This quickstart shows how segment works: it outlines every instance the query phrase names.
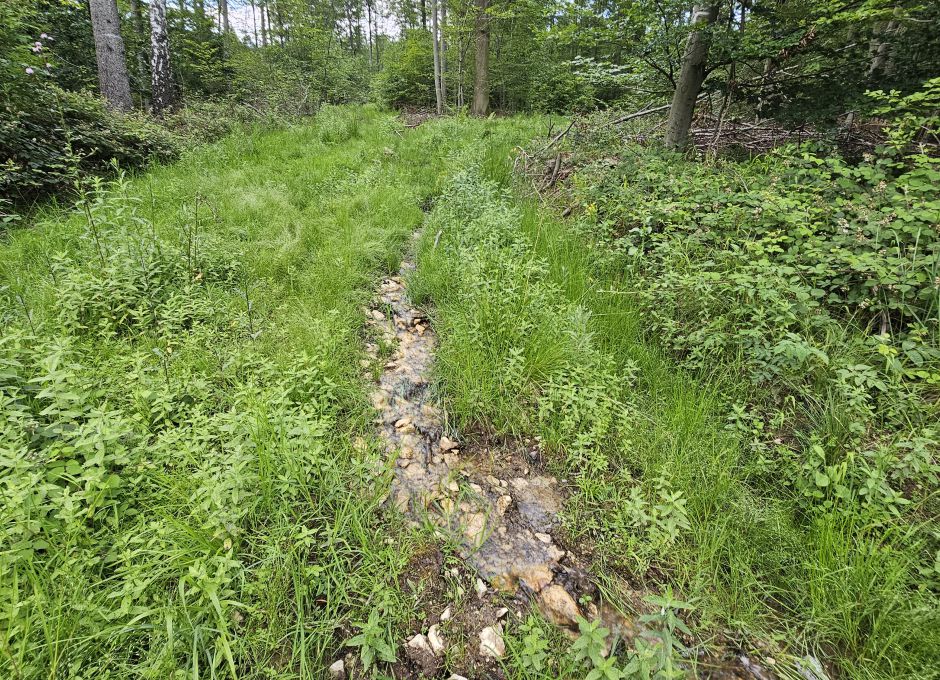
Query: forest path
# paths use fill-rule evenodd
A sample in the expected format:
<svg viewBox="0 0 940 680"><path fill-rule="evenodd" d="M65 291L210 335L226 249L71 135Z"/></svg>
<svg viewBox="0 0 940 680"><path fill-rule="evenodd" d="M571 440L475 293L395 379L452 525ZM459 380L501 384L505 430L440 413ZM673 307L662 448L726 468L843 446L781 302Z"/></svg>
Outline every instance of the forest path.
<svg viewBox="0 0 940 680"><path fill-rule="evenodd" d="M625 607L635 612L650 608L641 602L650 592L618 587L619 605L606 597L577 545L562 545L561 516L565 494L563 481L542 471L540 443L532 440L490 442L451 431L431 384L437 339L427 314L413 305L405 289L409 275L416 269L413 259L404 259L398 275L383 279L365 316L377 339L365 346L371 364L382 362L383 367L370 397L378 414L376 424L394 474L388 503L404 514L415 528L433 527L434 536L471 568L463 572L452 568L450 577L462 577L474 584L468 600L454 608L445 598L435 600L423 615L422 630L407 638L404 649L410 661L410 671L420 677L435 677L443 667L452 632L464 640L463 659L469 677L493 677L506 653L504 627L512 617L521 621L531 606L572 639L579 638L579 620L598 623L609 631L605 655L621 641L633 647L638 637L653 646L658 637L638 617L623 614ZM718 678L774 678L743 655L722 649L716 655L700 651L693 664L696 676ZM426 583L445 578L433 569L421 574L424 589L441 594L447 591L446 585Z"/></svg>

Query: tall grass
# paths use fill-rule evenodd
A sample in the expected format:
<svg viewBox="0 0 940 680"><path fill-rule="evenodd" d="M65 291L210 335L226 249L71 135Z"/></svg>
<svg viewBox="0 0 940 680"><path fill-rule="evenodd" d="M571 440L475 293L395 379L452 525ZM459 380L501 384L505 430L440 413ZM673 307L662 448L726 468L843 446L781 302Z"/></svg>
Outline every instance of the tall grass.
<svg viewBox="0 0 940 680"><path fill-rule="evenodd" d="M573 222L559 220L541 206L506 193L486 178L486 170L471 170L458 177L434 213L410 287L415 296L436 306L435 322L441 337L437 369L440 391L456 423L496 433L538 435L551 467L572 484L565 525L572 536L591 539L600 573L626 573L654 588L676 582L696 604L702 634L714 625L777 639L792 654L817 653L850 677L933 677L940 637L935 598L919 574L919 543L911 538L909 524L838 506L808 514L785 480L764 480L754 469L745 435L727 426L728 403L750 388L734 383L740 373L735 365L716 365L710 374L692 374L677 367L647 334L624 269L610 266L605 244Z"/></svg>
<svg viewBox="0 0 940 680"><path fill-rule="evenodd" d="M378 278L395 271L428 202L453 170L453 152L473 144L492 123L442 123L406 133L391 115L368 108L326 108L312 124L273 132L230 137L147 174L89 190L84 205L72 213L48 211L30 228L12 231L0 246L0 504L0 676L15 678L213 678L318 678L356 628L351 624L378 611L389 635L413 614L397 585L412 539L379 507L390 480L371 434L371 417L360 368L364 306Z"/></svg>

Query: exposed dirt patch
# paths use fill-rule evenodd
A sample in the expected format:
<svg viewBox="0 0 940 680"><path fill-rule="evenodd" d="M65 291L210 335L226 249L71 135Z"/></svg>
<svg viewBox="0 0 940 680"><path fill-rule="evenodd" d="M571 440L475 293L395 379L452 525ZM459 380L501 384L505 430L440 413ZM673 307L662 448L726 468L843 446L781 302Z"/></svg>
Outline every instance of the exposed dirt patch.
<svg viewBox="0 0 940 680"><path fill-rule="evenodd" d="M643 612L646 592L623 589L617 596L626 613L607 599L591 577L589 556L564 540L559 521L566 495L564 483L544 470L541 448L535 440L462 439L458 433L445 431L445 417L428 384L437 342L427 316L407 299L403 278L415 265L405 261L400 275L382 281L372 308L364 311L380 342L368 346L373 364L382 363L371 399L378 413L376 424L395 472L389 501L416 526L432 526L443 548L431 546L417 553L403 578L403 590L414 593L418 604L412 622L414 633L404 641L402 660L392 669L394 678L448 677L452 672L470 678L502 678L498 660L505 654L503 635L506 624L533 606L572 637L576 637L578 617L599 621L626 644L650 633L634 612ZM695 663L700 677L762 677L763 669L725 649L713 657L700 656ZM393 347L391 353L378 351L380 346Z"/></svg>

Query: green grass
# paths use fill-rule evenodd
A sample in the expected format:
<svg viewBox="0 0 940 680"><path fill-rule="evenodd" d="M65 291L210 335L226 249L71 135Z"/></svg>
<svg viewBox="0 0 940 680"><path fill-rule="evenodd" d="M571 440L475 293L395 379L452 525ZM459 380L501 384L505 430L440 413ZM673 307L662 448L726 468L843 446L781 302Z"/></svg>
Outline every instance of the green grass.
<svg viewBox="0 0 940 680"><path fill-rule="evenodd" d="M452 418L462 427L503 434L540 436L551 467L573 486L566 512L566 527L572 537L593 543L599 577L616 590L617 574L643 580L654 591L672 582L697 606L695 617L703 638L717 627L728 627L746 637L775 637L795 657L814 652L849 677L931 677L937 665L938 629L935 597L918 574L919 544L909 524L838 506L808 516L784 479L768 484L752 469L747 438L727 425L728 404L750 389L738 382L739 366L714 362L708 374L683 371L646 332L646 321L630 291L635 284L624 269L612 266L607 244L574 221L558 220L548 208L500 191L473 169L458 178L433 214L410 287L416 298L436 305L434 321L441 338L437 366L439 386ZM435 249L431 237L442 234Z"/></svg>
<svg viewBox="0 0 940 680"><path fill-rule="evenodd" d="M432 304L440 343L436 366L439 390L452 422L465 431L538 435L554 469L573 486L564 521L571 538L593 546L598 578L614 594L625 574L656 590L673 583L696 605L693 621L703 638L721 627L749 636L778 638L795 657L812 650L849 678L931 677L940 645L936 593L922 571L930 518L885 518L847 505L807 510L793 479L770 479L751 448L753 433L728 418L729 405L752 392L741 380L743 358L725 355L690 372L649 333L650 319L632 291L637 284L597 233L513 192L511 150L538 132L538 119L441 119L407 131L390 116L367 107L327 109L308 126L238 134L189 154L179 163L88 193L88 210L42 214L31 226L6 233L0 256L0 675L18 678L317 678L349 639L366 629L377 640L402 641L417 601L397 585L413 547L425 541L379 508L388 487L361 372L364 306L381 276L396 271L427 206L434 207L420 242L419 268L408 284L417 301ZM507 677L529 678L544 636L555 677L580 677L561 636L534 619L527 633L515 625L508 632ZM842 438L838 395L820 395L818 428Z"/></svg>
<svg viewBox="0 0 940 680"><path fill-rule="evenodd" d="M427 204L451 174L459 151L474 145L486 154L486 138L499 123L442 121L408 132L390 115L368 108L325 109L312 124L277 131L240 133L191 153L178 163L87 193L88 212L46 212L29 227L9 232L0 247L2 334L0 345L0 676L20 678L255 678L315 678L373 611L390 637L414 606L396 585L414 539L379 508L389 481L373 431L361 366L363 311L379 278L395 271Z"/></svg>

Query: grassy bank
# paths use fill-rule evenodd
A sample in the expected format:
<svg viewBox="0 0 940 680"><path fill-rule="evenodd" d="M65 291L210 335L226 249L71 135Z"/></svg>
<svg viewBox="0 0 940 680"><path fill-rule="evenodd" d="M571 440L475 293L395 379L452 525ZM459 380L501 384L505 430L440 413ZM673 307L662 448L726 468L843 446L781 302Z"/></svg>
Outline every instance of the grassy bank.
<svg viewBox="0 0 940 680"><path fill-rule="evenodd" d="M311 125L260 134L233 136L137 179L99 187L71 214L48 214L30 228L11 231L0 248L3 317L0 344L0 497L3 517L0 556L0 675L21 678L60 677L320 677L331 657L374 611L388 640L412 607L396 585L410 544L378 509L389 480L371 434L371 417L361 377L363 311L378 277L396 270L403 250L423 219L422 206L451 171L452 153L488 135L494 123L444 123L408 133L388 113L349 108L324 110Z"/></svg>
<svg viewBox="0 0 940 680"><path fill-rule="evenodd" d="M593 545L599 573L627 575L657 590L674 583L695 606L694 618L704 639L718 624L738 631L744 640L773 637L788 651L778 663L813 652L847 677L930 677L936 666L938 620L929 563L922 549L929 536L930 473L919 479L927 494L914 491L904 513L883 512L847 495L840 502L808 504L800 492L802 477L768 480L757 465L749 431L743 431L728 414L737 399L753 390L741 380L740 364L719 358L683 369L660 336L648 333L654 320L637 290L653 284L625 263L626 254L593 219L560 220L550 211L470 172L460 175L434 211L411 287L416 298L436 305L435 323L442 340L437 362L439 383L449 410L460 427L502 435L537 435L549 466L572 485L565 522L571 538Z"/></svg>

